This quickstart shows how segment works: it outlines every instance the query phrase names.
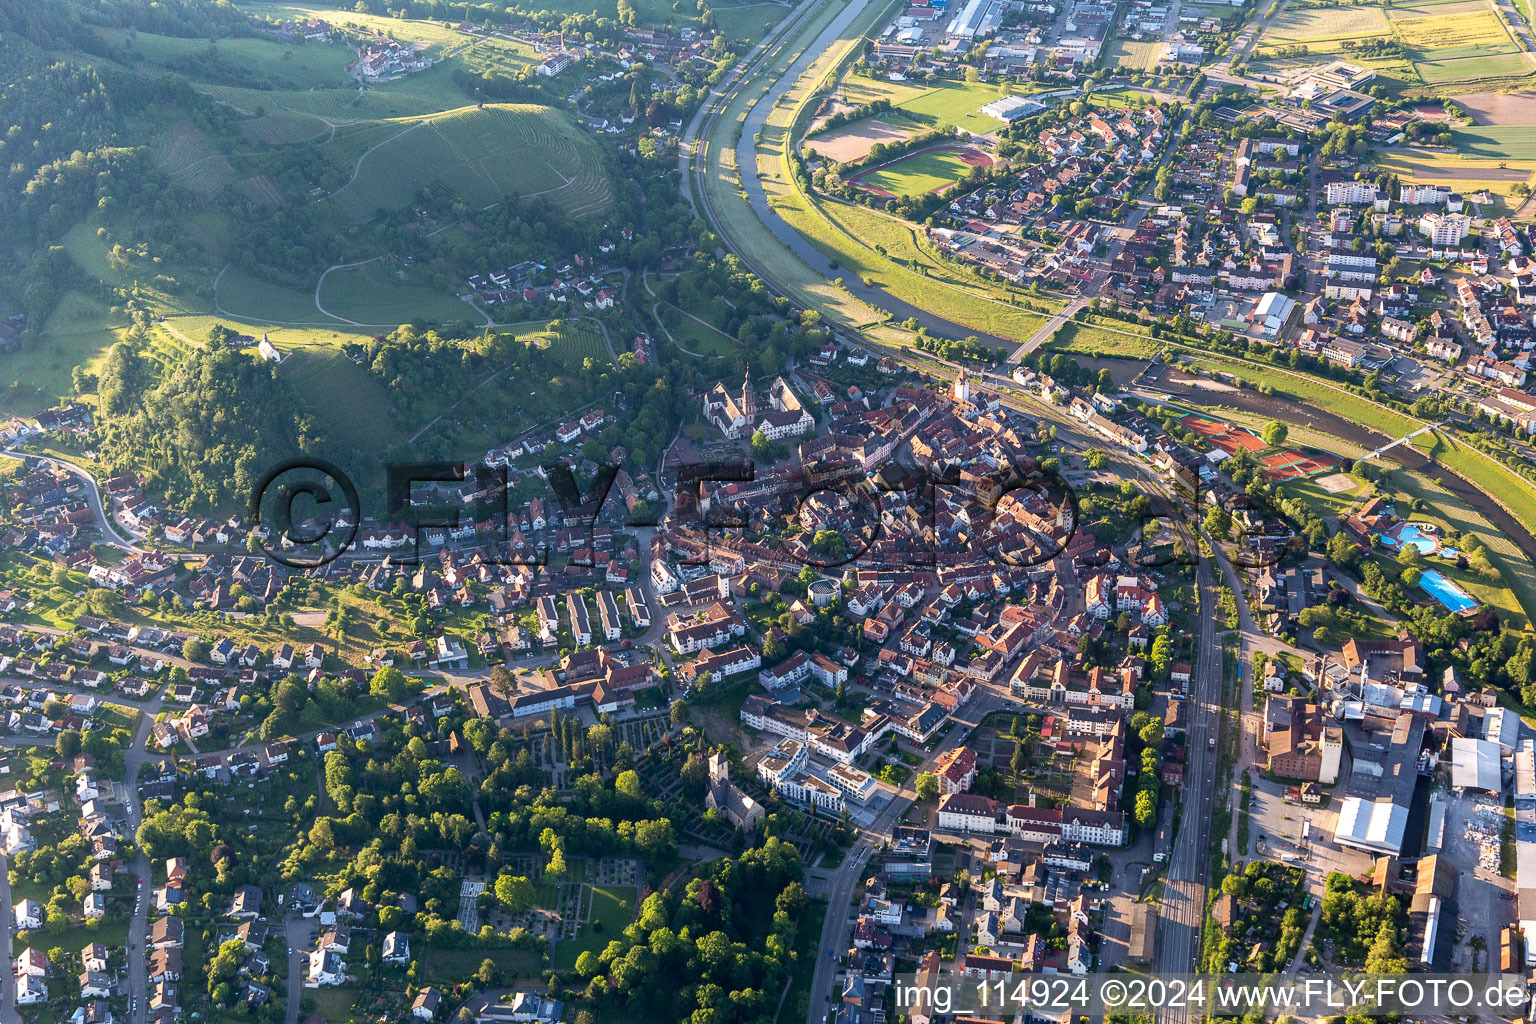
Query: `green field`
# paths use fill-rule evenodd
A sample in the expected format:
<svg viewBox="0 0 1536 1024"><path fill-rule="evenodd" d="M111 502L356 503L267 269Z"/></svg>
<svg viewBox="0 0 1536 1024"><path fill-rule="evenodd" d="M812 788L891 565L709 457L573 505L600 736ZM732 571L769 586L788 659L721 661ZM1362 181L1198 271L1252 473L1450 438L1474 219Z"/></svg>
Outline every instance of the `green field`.
<svg viewBox="0 0 1536 1024"><path fill-rule="evenodd" d="M730 40L744 39L754 42L764 37L771 26L776 25L792 10L790 4L749 2L730 6L712 5L711 9L715 16L717 29Z"/></svg>
<svg viewBox="0 0 1536 1024"><path fill-rule="evenodd" d="M1436 84L1522 76L1531 72L1531 67L1524 54L1515 52L1495 55L1441 60L1435 59L1414 62L1414 68L1427 84Z"/></svg>
<svg viewBox="0 0 1536 1024"><path fill-rule="evenodd" d="M891 81L862 75L853 75L844 79L839 86L843 102L850 106L862 105L877 99L889 100L895 109L879 116L887 122L919 131L934 129L947 125L961 127L976 134L986 134L1001 128L1002 122L978 112L980 108L1003 95L1000 86L994 84L945 81L918 84ZM1026 95L1031 89L1017 88L1015 92Z"/></svg>
<svg viewBox="0 0 1536 1024"><path fill-rule="evenodd" d="M1061 327L1045 346L1049 351L1095 356L1103 355L1130 358L1153 358L1159 350L1159 343L1152 339L1145 339L1087 324L1068 322Z"/></svg>
<svg viewBox="0 0 1536 1024"><path fill-rule="evenodd" d="M1536 161L1536 125L1515 125L1511 126L1459 126L1452 129L1453 145L1458 152L1486 160L1498 160L1511 159Z"/></svg>
<svg viewBox="0 0 1536 1024"><path fill-rule="evenodd" d="M589 913L582 931L577 937L560 942L553 952L552 963L558 969L568 969L574 965L578 956L585 951L599 952L633 920L636 908L637 889L625 886L593 886L586 887L585 899L590 899Z"/></svg>
<svg viewBox="0 0 1536 1024"><path fill-rule="evenodd" d="M861 187L893 196L917 196L949 188L965 178L971 169L956 151L946 149L920 153L900 160L858 177L855 182Z"/></svg>
<svg viewBox="0 0 1536 1024"><path fill-rule="evenodd" d="M489 206L505 196L542 196L576 216L598 213L611 203L611 191L601 151L592 137L573 124L565 113L537 105L500 104L457 110L395 134L361 158L354 179L330 196L331 201L355 220L368 220L379 210L399 209L421 188L443 188L474 208Z"/></svg>
<svg viewBox="0 0 1536 1024"><path fill-rule="evenodd" d="M390 445L404 439L391 414L394 402L384 383L370 371L357 365L339 351L319 349L300 349L286 355L279 367L279 376L293 388L329 437L342 447L379 455Z"/></svg>
<svg viewBox="0 0 1536 1024"><path fill-rule="evenodd" d="M420 319L479 323L482 319L470 305L458 299L450 292L419 281L413 269L375 260L365 264L331 271L320 284L319 301L324 310L336 317L363 324L396 325ZM321 319L316 309L310 319Z"/></svg>
<svg viewBox="0 0 1536 1024"><path fill-rule="evenodd" d="M2 363L5 380L2 393L6 412L33 414L54 405L59 398L73 395L72 370L78 365L94 369L128 325L126 321L114 319L98 298L79 291L72 291L65 294L41 332L39 342L23 354L9 356Z"/></svg>
<svg viewBox="0 0 1536 1024"><path fill-rule="evenodd" d="M325 87L347 86L352 83L344 68L356 58L352 48L338 42L328 44L312 41L297 46L275 39L252 37L219 39L211 42L205 37L182 38L121 30L101 30L104 37L123 44L148 63L176 72L195 75L200 80L216 82L223 78L244 82L252 75L262 76L273 89L305 89Z"/></svg>

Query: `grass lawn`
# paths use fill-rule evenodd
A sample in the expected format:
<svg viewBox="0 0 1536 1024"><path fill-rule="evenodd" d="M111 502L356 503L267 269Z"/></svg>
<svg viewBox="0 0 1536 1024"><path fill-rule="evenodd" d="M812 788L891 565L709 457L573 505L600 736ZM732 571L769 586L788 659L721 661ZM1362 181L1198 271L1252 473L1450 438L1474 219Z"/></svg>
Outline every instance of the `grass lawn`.
<svg viewBox="0 0 1536 1024"><path fill-rule="evenodd" d="M715 16L717 29L729 39L744 39L754 42L758 41L792 9L790 5L781 3L748 2L730 6L711 6Z"/></svg>
<svg viewBox="0 0 1536 1024"><path fill-rule="evenodd" d="M79 364L95 370L128 325L126 320L112 317L107 306L95 297L79 290L66 293L43 327L37 344L22 355L6 362L6 381L3 391L5 408L12 413L31 414L53 406L59 398L73 395L72 369Z"/></svg>
<svg viewBox="0 0 1536 1024"><path fill-rule="evenodd" d="M902 101L899 105L899 119L926 129L947 125L955 125L977 134L988 134L1004 126L1002 122L979 112L981 107L1000 97L1002 93L999 86L987 83L946 82L938 84L917 96Z"/></svg>
<svg viewBox="0 0 1536 1024"><path fill-rule="evenodd" d="M279 374L296 392L330 437L344 449L352 448L382 456L385 449L407 436L396 426L392 413L394 402L383 382L366 368L359 366L339 351L317 348L293 351L280 363Z"/></svg>
<svg viewBox="0 0 1536 1024"><path fill-rule="evenodd" d="M1532 69L1524 54L1515 52L1501 54L1448 59L1431 59L1414 62L1414 68L1427 84L1435 84L1521 76L1528 74Z"/></svg>
<svg viewBox="0 0 1536 1024"><path fill-rule="evenodd" d="M948 150L919 153L856 179L859 185L895 196L918 196L946 189L964 179L971 169L956 152Z"/></svg>
<svg viewBox="0 0 1536 1024"><path fill-rule="evenodd" d="M590 909L581 932L577 937L560 942L555 948L552 959L553 966L560 970L572 967L581 953L586 951L599 952L614 938L620 935L634 918L638 890L632 887L618 886L587 886L583 899L590 899Z"/></svg>
<svg viewBox="0 0 1536 1024"><path fill-rule="evenodd" d="M269 320L299 323L321 324L332 321L315 307L312 288L308 291L271 282L232 266L219 275L215 297L217 304L231 315L255 324Z"/></svg>
<svg viewBox="0 0 1536 1024"><path fill-rule="evenodd" d="M353 84L345 69L356 56L352 48L340 42L326 43L307 41L300 45L262 37L220 39L211 44L205 36L184 38L121 30L103 30L100 34L116 42L124 43L147 62L174 71L212 81L231 78L245 82L252 75L261 75L277 89L307 89L317 87L344 87Z"/></svg>
<svg viewBox="0 0 1536 1024"><path fill-rule="evenodd" d="M1351 481L1352 486L1345 490L1331 492L1319 484L1315 478L1283 482L1279 487L1279 493L1284 497L1301 501L1317 514L1338 516L1344 514L1365 489L1363 485Z"/></svg>
<svg viewBox="0 0 1536 1024"><path fill-rule="evenodd" d="M667 327L676 343L686 350L700 355L729 357L734 355L739 347L736 342L717 330L711 328L678 313L676 324L668 323Z"/></svg>
<svg viewBox="0 0 1536 1024"><path fill-rule="evenodd" d="M1155 339L1144 339L1086 324L1069 321L1062 326L1045 346L1049 351L1097 356L1117 356L1131 358L1153 358L1161 347Z"/></svg>
<svg viewBox="0 0 1536 1024"><path fill-rule="evenodd" d="M429 947L426 953L425 965L430 983L446 986L456 985L477 971L483 961L488 958L494 962L505 978L530 978L537 974L540 964L538 956L526 950L511 949L449 948Z"/></svg>
<svg viewBox="0 0 1536 1024"><path fill-rule="evenodd" d="M351 1020L353 1006L358 997L358 990L350 987L323 987L315 989L305 989L303 999L313 1000L315 1014L330 1024Z"/></svg>

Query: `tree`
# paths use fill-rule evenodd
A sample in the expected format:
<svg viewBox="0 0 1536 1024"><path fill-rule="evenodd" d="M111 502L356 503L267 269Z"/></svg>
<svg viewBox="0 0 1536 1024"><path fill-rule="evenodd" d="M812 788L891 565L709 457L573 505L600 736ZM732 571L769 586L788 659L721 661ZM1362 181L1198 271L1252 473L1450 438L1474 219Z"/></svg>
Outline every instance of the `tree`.
<svg viewBox="0 0 1536 1024"><path fill-rule="evenodd" d="M687 704L681 699L675 699L670 706L670 720L673 726L680 727L686 724L688 720L688 713Z"/></svg>
<svg viewBox="0 0 1536 1024"><path fill-rule="evenodd" d="M375 673L370 682L370 694L392 703L402 699L421 688L421 684L393 666L385 666Z"/></svg>
<svg viewBox="0 0 1536 1024"><path fill-rule="evenodd" d="M198 637L191 637L184 642L182 648L182 654L187 660L195 662L204 661L208 655L208 645Z"/></svg>
<svg viewBox="0 0 1536 1024"><path fill-rule="evenodd" d="M1156 800L1152 793L1147 790L1139 790L1136 796L1134 813L1138 826L1144 829L1152 827L1156 821Z"/></svg>
<svg viewBox="0 0 1536 1024"><path fill-rule="evenodd" d="M1288 435L1288 426L1280 421L1272 421L1265 424L1260 434L1267 445L1278 447L1284 443Z"/></svg>
<svg viewBox="0 0 1536 1024"><path fill-rule="evenodd" d="M1411 566L1402 570L1400 577L1401 584L1405 587L1412 587L1416 586L1420 583L1422 576L1421 571L1417 568Z"/></svg>
<svg viewBox="0 0 1536 1024"><path fill-rule="evenodd" d="M644 800L644 795L638 775L634 770L627 770L620 773L615 780L615 791L634 800Z"/></svg>
<svg viewBox="0 0 1536 1024"><path fill-rule="evenodd" d="M527 877L504 874L497 878L494 890L495 896L501 907L509 913L517 913L528 910L533 906L535 895L534 886Z"/></svg>
<svg viewBox="0 0 1536 1024"><path fill-rule="evenodd" d="M65 729L58 734L55 744L56 751L60 758L67 759L72 759L78 754L81 748L81 734L75 729Z"/></svg>
<svg viewBox="0 0 1536 1024"><path fill-rule="evenodd" d="M751 453L756 460L771 461L774 453L774 443L764 432L760 430L753 433L750 440Z"/></svg>
<svg viewBox="0 0 1536 1024"><path fill-rule="evenodd" d="M914 785L918 800L923 801L931 800L937 798L939 786L936 775L931 772L924 772L917 775L914 781Z"/></svg>

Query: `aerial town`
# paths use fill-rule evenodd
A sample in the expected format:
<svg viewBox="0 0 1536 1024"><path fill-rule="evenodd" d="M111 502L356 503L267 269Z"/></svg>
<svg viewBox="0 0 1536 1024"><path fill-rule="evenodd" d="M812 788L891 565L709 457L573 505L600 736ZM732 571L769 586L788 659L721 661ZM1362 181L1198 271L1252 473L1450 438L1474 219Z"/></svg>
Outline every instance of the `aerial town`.
<svg viewBox="0 0 1536 1024"><path fill-rule="evenodd" d="M799 1024L1192 1024L1205 1010L995 1007L986 986L1022 977L1480 975L1536 980L1536 10L1484 0L1322 4L1309 0L834 0L534 5L40 0L0 16L7 178L0 195L0 684L0 1024ZM909 993L943 985L971 995L968 1006L916 1005Z"/></svg>

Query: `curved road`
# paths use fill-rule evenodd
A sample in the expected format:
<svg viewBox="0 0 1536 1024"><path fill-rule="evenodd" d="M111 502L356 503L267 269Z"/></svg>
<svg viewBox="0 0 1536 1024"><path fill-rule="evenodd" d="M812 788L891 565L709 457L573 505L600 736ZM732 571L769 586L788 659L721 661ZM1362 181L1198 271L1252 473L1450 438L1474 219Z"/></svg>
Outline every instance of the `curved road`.
<svg viewBox="0 0 1536 1024"><path fill-rule="evenodd" d="M80 465L52 456L29 453L12 448L5 448L5 454L18 458L32 458L53 464L70 472L85 481L87 488L87 500L104 540L109 544L130 552L144 553L145 549L133 542L139 538L127 539L120 533L105 511L98 484L92 473Z"/></svg>

